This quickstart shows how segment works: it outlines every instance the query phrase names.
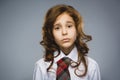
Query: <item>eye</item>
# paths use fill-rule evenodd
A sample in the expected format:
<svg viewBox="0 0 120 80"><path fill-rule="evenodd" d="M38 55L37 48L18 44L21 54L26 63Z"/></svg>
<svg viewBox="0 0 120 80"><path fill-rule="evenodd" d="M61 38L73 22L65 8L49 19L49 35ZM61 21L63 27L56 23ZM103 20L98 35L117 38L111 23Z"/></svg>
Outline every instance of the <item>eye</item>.
<svg viewBox="0 0 120 80"><path fill-rule="evenodd" d="M60 27L56 27L53 29L58 30L60 29Z"/></svg>
<svg viewBox="0 0 120 80"><path fill-rule="evenodd" d="M74 25L69 25L66 27L70 28Z"/></svg>
<svg viewBox="0 0 120 80"><path fill-rule="evenodd" d="M72 22L67 22L66 27L68 28L72 28L74 25L74 23Z"/></svg>
<svg viewBox="0 0 120 80"><path fill-rule="evenodd" d="M57 26L54 26L54 30L59 30L61 27L59 25L55 25Z"/></svg>

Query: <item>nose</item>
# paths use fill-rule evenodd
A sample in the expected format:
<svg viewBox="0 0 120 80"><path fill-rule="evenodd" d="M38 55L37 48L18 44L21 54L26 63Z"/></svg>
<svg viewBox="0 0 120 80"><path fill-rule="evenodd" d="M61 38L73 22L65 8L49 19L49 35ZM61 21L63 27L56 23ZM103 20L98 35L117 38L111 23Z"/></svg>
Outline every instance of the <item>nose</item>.
<svg viewBox="0 0 120 80"><path fill-rule="evenodd" d="M62 35L67 35L67 33L68 33L66 28L63 28L62 31Z"/></svg>

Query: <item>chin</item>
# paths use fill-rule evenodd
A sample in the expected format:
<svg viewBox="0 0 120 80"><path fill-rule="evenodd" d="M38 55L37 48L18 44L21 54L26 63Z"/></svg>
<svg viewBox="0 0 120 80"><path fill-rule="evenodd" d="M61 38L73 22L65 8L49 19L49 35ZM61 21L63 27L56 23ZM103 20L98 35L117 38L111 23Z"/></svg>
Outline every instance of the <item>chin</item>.
<svg viewBox="0 0 120 80"><path fill-rule="evenodd" d="M68 48L72 46L72 44L65 44L61 47L66 48Z"/></svg>

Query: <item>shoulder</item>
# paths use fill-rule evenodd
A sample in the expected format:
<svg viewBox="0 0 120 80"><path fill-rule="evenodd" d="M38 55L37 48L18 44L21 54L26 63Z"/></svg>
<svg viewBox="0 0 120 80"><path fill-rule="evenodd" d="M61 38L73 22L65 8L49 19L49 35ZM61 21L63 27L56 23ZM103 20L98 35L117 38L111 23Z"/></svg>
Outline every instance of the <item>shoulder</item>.
<svg viewBox="0 0 120 80"><path fill-rule="evenodd" d="M40 65L45 63L44 58L39 59L38 62L37 60L35 64Z"/></svg>
<svg viewBox="0 0 120 80"><path fill-rule="evenodd" d="M92 58L87 56L85 57L89 65L90 64L97 65L98 63Z"/></svg>
<svg viewBox="0 0 120 80"><path fill-rule="evenodd" d="M92 69L96 69L100 67L99 66L97 62L98 61L96 61L92 58L87 56L86 58L88 66L88 68Z"/></svg>
<svg viewBox="0 0 120 80"><path fill-rule="evenodd" d="M86 57L88 64L88 73L90 80L101 80L100 73L100 71L98 63L93 59L89 57Z"/></svg>
<svg viewBox="0 0 120 80"><path fill-rule="evenodd" d="M88 73L89 75L98 74L99 76L100 73L99 66L97 62L93 59L87 56L86 58L88 66Z"/></svg>
<svg viewBox="0 0 120 80"><path fill-rule="evenodd" d="M49 66L50 62L47 62L43 59L45 58L43 58L39 59L37 62L36 60L35 66L39 67L40 68L47 68Z"/></svg>

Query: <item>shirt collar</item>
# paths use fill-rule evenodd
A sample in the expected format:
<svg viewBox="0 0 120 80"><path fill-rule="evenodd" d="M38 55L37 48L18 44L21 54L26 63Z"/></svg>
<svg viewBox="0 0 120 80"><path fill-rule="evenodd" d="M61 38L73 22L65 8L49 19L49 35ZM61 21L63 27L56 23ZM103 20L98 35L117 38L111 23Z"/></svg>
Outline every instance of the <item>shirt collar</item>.
<svg viewBox="0 0 120 80"><path fill-rule="evenodd" d="M55 63L56 62L60 59L64 57L68 57L72 59L73 61L77 62L78 56L78 52L76 47L75 45L71 52L67 55L66 55L61 51L60 50L60 55L55 58L54 59ZM56 52L55 53L56 55Z"/></svg>

